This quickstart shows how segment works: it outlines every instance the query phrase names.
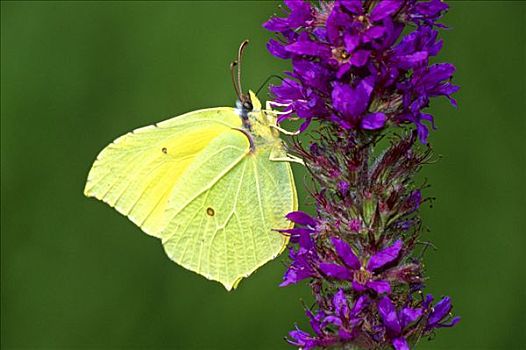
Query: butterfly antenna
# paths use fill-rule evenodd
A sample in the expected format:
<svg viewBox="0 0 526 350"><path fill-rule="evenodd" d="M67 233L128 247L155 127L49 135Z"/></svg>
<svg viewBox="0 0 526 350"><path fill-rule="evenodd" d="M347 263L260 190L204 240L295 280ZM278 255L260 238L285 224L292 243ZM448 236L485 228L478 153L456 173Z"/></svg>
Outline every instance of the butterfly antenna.
<svg viewBox="0 0 526 350"><path fill-rule="evenodd" d="M275 78L281 80L283 83L284 79L278 75L273 74L266 78L263 82L259 87L256 92L256 95L259 95L260 92L265 85L273 78Z"/></svg>
<svg viewBox="0 0 526 350"><path fill-rule="evenodd" d="M241 99L240 92L238 86L236 82L234 69L238 64L238 63L235 59L234 61L230 63L230 70L233 87L234 87L236 95L239 100Z"/></svg>
<svg viewBox="0 0 526 350"><path fill-rule="evenodd" d="M244 98L243 91L241 81L241 68L242 58L243 52L248 44L249 44L249 40L244 40L241 44L238 51L237 62L237 83L240 99Z"/></svg>

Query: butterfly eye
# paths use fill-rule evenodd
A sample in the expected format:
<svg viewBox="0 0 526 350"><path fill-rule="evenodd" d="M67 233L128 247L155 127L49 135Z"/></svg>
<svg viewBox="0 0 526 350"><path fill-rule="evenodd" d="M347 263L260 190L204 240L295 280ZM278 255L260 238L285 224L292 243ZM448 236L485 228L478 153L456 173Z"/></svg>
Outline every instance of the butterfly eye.
<svg viewBox="0 0 526 350"><path fill-rule="evenodd" d="M243 103L243 109L250 111L252 111L253 107L252 103L250 102L252 101L246 101L244 102Z"/></svg>

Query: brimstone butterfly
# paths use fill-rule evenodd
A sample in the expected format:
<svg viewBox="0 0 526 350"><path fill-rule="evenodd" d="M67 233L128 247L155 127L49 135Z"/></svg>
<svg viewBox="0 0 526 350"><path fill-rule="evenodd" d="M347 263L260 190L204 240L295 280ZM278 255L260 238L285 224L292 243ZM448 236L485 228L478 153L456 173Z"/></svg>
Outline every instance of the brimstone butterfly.
<svg viewBox="0 0 526 350"><path fill-rule="evenodd" d="M148 234L160 239L169 258L186 268L224 285L227 290L235 288L239 281L282 252L288 242L288 237L274 230L291 228L293 224L285 218L286 213L297 210L297 196L290 162L298 160L287 154L279 133L276 116L268 107L264 110L253 92L248 95L240 94L240 108L219 107L195 111L152 125L137 129L120 137L101 151L89 172L84 195L102 200L127 217Z"/></svg>

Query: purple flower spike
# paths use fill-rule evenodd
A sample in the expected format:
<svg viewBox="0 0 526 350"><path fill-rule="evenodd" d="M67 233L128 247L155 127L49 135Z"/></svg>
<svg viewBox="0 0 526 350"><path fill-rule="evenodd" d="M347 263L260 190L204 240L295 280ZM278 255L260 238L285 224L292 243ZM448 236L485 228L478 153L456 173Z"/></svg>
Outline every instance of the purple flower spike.
<svg viewBox="0 0 526 350"><path fill-rule="evenodd" d="M289 264L280 286L306 281L312 290L315 302L305 313L312 329L310 333L297 328L290 332L287 340L291 345L304 349L323 349L340 348L409 350L419 339L427 337L437 329L455 325L460 318L451 316L451 301L447 296L434 305L431 295L422 300L425 279L421 252L414 250L422 239L422 219L419 212L425 194L414 178L420 168L429 163L432 148L420 146L429 142L440 118L429 113L428 109L435 97L445 97L456 107L453 94L460 88L453 83L454 65L436 60L444 44L438 33L445 26L437 22L449 7L441 0L341 0L327 1L287 0L281 17L272 17L263 26L276 34L266 45L270 53L291 63L291 68L284 73L280 83L269 88L273 98L268 103L276 112L278 124L287 119L299 120L298 132L310 131L313 140L310 144L294 140L288 145L291 152L302 159L314 182L309 190L316 207L316 216L295 210L286 216L294 227L277 231L290 237Z"/></svg>

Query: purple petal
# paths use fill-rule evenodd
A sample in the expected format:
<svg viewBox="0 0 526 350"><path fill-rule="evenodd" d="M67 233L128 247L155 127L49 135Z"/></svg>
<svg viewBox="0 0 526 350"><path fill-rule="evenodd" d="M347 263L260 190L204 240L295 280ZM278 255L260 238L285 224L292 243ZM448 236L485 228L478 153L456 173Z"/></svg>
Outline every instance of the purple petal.
<svg viewBox="0 0 526 350"><path fill-rule="evenodd" d="M356 302L355 302L351 312L353 315L357 315L358 314L369 304L369 300L367 296L363 295L361 295Z"/></svg>
<svg viewBox="0 0 526 350"><path fill-rule="evenodd" d="M389 16L398 10L402 2L398 0L382 0L375 6L370 15L370 19L375 22L381 20L386 17Z"/></svg>
<svg viewBox="0 0 526 350"><path fill-rule="evenodd" d="M370 281L366 283L367 287L373 290L378 294L389 293L391 292L391 288L389 282L385 281Z"/></svg>
<svg viewBox="0 0 526 350"><path fill-rule="evenodd" d="M344 34L344 39L345 49L346 49L348 53L352 53L357 48L360 43L360 37L357 35L348 32Z"/></svg>
<svg viewBox="0 0 526 350"><path fill-rule="evenodd" d="M352 287L356 292L361 293L367 290L366 286L356 281L353 281L352 283Z"/></svg>
<svg viewBox="0 0 526 350"><path fill-rule="evenodd" d="M412 309L414 308L404 308L400 316L401 327L404 328L411 323L415 321L422 316L423 312L424 311L420 308Z"/></svg>
<svg viewBox="0 0 526 350"><path fill-rule="evenodd" d="M369 58L370 54L370 51L366 50L358 50L351 54L351 56L350 60L353 66L360 67L364 66L367 62Z"/></svg>
<svg viewBox="0 0 526 350"><path fill-rule="evenodd" d="M338 255L347 266L353 270L357 270L361 268L361 263L352 250L349 244L342 240L332 236L331 240L334 247Z"/></svg>
<svg viewBox="0 0 526 350"><path fill-rule="evenodd" d="M378 252L370 258L367 268L370 271L374 271L379 269L392 262L397 259L400 252L404 243L400 240L397 240L394 244Z"/></svg>
<svg viewBox="0 0 526 350"><path fill-rule="evenodd" d="M371 93L373 89L374 78L365 78L354 88L347 84L340 83L336 82L331 96L334 108L347 117L355 117L364 112L368 105Z"/></svg>
<svg viewBox="0 0 526 350"><path fill-rule="evenodd" d="M461 318L458 316L454 317L453 318L451 321L447 322L443 323L445 322L440 323L437 328L452 327L457 324L460 320Z"/></svg>
<svg viewBox="0 0 526 350"><path fill-rule="evenodd" d="M300 248L307 250L313 249L314 243L311 236L315 231L308 228L297 227L292 229L276 230L284 234L290 234L290 242L299 244Z"/></svg>
<svg viewBox="0 0 526 350"><path fill-rule="evenodd" d="M339 326L343 325L342 324L342 319L337 316L328 316L324 318L323 322Z"/></svg>
<svg viewBox="0 0 526 350"><path fill-rule="evenodd" d="M326 28L322 27L317 27L313 29L313 33L318 40L324 42L328 41Z"/></svg>
<svg viewBox="0 0 526 350"><path fill-rule="evenodd" d="M274 32L282 32L290 29L290 25L286 18L281 18L277 17L273 17L266 21L263 25L263 27L268 30Z"/></svg>
<svg viewBox="0 0 526 350"><path fill-rule="evenodd" d="M307 308L306 313L307 317L309 318L309 322L313 330L318 336L322 334L322 327L321 323L325 316L324 312L319 310L316 314L314 314L308 309Z"/></svg>
<svg viewBox="0 0 526 350"><path fill-rule="evenodd" d="M446 63L438 63L440 64L435 64L430 67L427 73L419 83L426 91L430 91L435 88L437 84L443 81L451 78L456 69L452 64Z"/></svg>
<svg viewBox="0 0 526 350"><path fill-rule="evenodd" d="M295 30L298 27L304 26L312 17L312 9L310 4L308 1L286 0L285 3L290 9L289 17L285 18L273 17L269 20L263 24L263 27L270 31L279 32L283 33L283 32Z"/></svg>
<svg viewBox="0 0 526 350"><path fill-rule="evenodd" d="M317 347L317 342L315 338L313 338L310 334L305 332L296 327L296 330L289 332L289 337L290 337L294 340L286 339L289 344L300 347L305 350L309 349L313 349L316 345Z"/></svg>
<svg viewBox="0 0 526 350"><path fill-rule="evenodd" d="M327 19L326 23L327 35L329 42L335 46L340 46L341 44L340 32L343 28L347 28L352 21L349 15L343 12L338 3L335 3L333 8Z"/></svg>
<svg viewBox="0 0 526 350"><path fill-rule="evenodd" d="M294 110L298 117L305 119L307 119L315 117L319 118L323 118L328 112L325 106L325 99L320 96L312 91L310 88L304 99L297 100L292 102Z"/></svg>
<svg viewBox="0 0 526 350"><path fill-rule="evenodd" d="M378 311L381 317L382 317L383 323L386 327L388 331L391 335L399 335L401 331L401 327L397 315L396 310L389 297L383 297L378 303Z"/></svg>
<svg viewBox="0 0 526 350"><path fill-rule="evenodd" d="M348 331L341 327L340 327L338 331L338 336L340 340L340 341L347 342L351 340L355 337L353 333Z"/></svg>
<svg viewBox="0 0 526 350"><path fill-rule="evenodd" d="M290 24L292 30L294 30L298 27L305 26L310 19L311 21L313 14L311 5L309 1L285 0L284 2L291 11L288 20Z"/></svg>
<svg viewBox="0 0 526 350"><path fill-rule="evenodd" d="M354 91L352 87L347 84L336 82L333 90L331 95L332 99L333 105L339 112L346 116L352 116L356 115L356 111L362 110L366 107L365 103L358 98L353 98Z"/></svg>
<svg viewBox="0 0 526 350"><path fill-rule="evenodd" d="M301 85L296 81L288 78L283 80L281 85L277 86L270 86L270 90L273 95L277 97L278 100L294 100L298 99L303 98Z"/></svg>
<svg viewBox="0 0 526 350"><path fill-rule="evenodd" d="M439 323L442 319L446 317L452 309L451 300L449 297L445 297L439 301L433 308L433 310L429 316L428 320L428 324L435 324Z"/></svg>
<svg viewBox="0 0 526 350"><path fill-rule="evenodd" d="M339 79L341 79L345 74L349 72L352 66L351 63L348 62L341 65L340 66L337 71L336 76Z"/></svg>
<svg viewBox="0 0 526 350"><path fill-rule="evenodd" d="M283 279L283 282L278 286L283 287L293 284L295 284L304 279L311 277L311 274L306 271L307 270L298 269L291 267L285 272Z"/></svg>
<svg viewBox="0 0 526 350"><path fill-rule="evenodd" d="M352 276L348 269L345 267L336 264L328 263L320 263L319 268L323 273L329 277L330 277L341 280L350 280Z"/></svg>
<svg viewBox="0 0 526 350"><path fill-rule="evenodd" d="M365 32L365 35L369 41L380 38L386 31L386 28L382 26L374 26L370 28Z"/></svg>
<svg viewBox="0 0 526 350"><path fill-rule="evenodd" d="M322 65L317 62L313 62L302 58L301 59L295 58L293 61L294 73L299 76L304 85L315 88L327 94L330 86L329 81L332 77L332 75L330 71Z"/></svg>
<svg viewBox="0 0 526 350"><path fill-rule="evenodd" d="M311 265L312 255L309 251L303 250L303 252L296 252L291 248L289 255L292 261L292 262L288 269L284 274L283 281L279 286L286 286L291 284L295 284L300 281L307 278L312 277L316 275L315 271L312 269Z"/></svg>
<svg viewBox="0 0 526 350"><path fill-rule="evenodd" d="M347 299L343 290L341 289L340 289L334 294L332 302L336 312L341 318L349 318L350 312Z"/></svg>
<svg viewBox="0 0 526 350"><path fill-rule="evenodd" d="M290 52L286 51L284 46L282 45L277 41L273 39L270 39L267 43L267 48L270 53L275 56L279 58L285 59L289 59L291 56Z"/></svg>
<svg viewBox="0 0 526 350"><path fill-rule="evenodd" d="M386 120L387 122L387 117L384 113L378 112L374 113L370 113L365 116L364 117L361 122L361 128L367 130L376 130L381 128L384 127Z"/></svg>
<svg viewBox="0 0 526 350"><path fill-rule="evenodd" d="M434 299L432 295L433 294L427 294L424 299L424 300L422 304L424 308L428 308L431 304Z"/></svg>
<svg viewBox="0 0 526 350"><path fill-rule="evenodd" d="M339 2L349 11L354 14L362 14L363 12L363 8L362 1L360 0L343 0Z"/></svg>
<svg viewBox="0 0 526 350"><path fill-rule="evenodd" d="M410 350L410 349L409 345L404 337L401 337L393 339L392 344L395 350Z"/></svg>
<svg viewBox="0 0 526 350"><path fill-rule="evenodd" d="M417 127L417 131L418 137L421 143L423 144L427 144L427 139L429 132L428 128L425 125L421 123L415 123Z"/></svg>
<svg viewBox="0 0 526 350"><path fill-rule="evenodd" d="M399 67L405 70L408 70L426 62L428 57L428 53L425 51L420 51L411 54L405 55L397 56L394 61Z"/></svg>
<svg viewBox="0 0 526 350"><path fill-rule="evenodd" d="M294 43L287 45L285 48L288 52L299 55L304 55L320 57L328 57L330 53L329 47L324 44L319 43L305 40L301 41L298 41Z"/></svg>
<svg viewBox="0 0 526 350"><path fill-rule="evenodd" d="M295 212L291 212L286 215L286 218L298 224L306 226L316 227L316 222L311 216L306 213L302 211L293 211Z"/></svg>
<svg viewBox="0 0 526 350"><path fill-rule="evenodd" d="M439 0L432 0L425 2L418 2L415 7L415 12L420 16L429 17L433 18L439 16L441 12L448 8L448 4L443 1Z"/></svg>

